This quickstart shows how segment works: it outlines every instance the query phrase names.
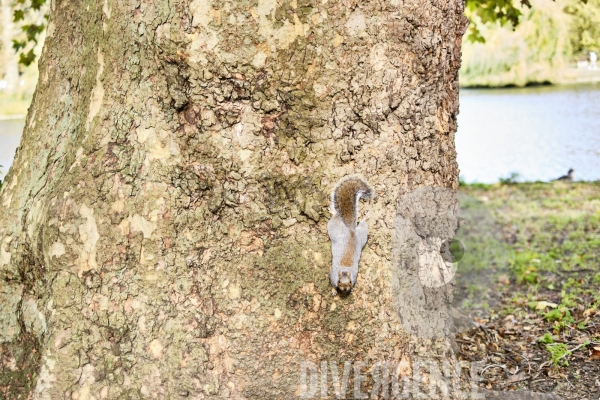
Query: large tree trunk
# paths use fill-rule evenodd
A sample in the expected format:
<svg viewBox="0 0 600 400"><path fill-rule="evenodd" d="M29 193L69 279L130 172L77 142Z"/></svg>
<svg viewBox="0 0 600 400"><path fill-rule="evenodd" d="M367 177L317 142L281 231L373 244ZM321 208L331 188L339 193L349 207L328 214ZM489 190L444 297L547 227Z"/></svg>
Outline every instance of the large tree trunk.
<svg viewBox="0 0 600 400"><path fill-rule="evenodd" d="M318 0L190 1L129 1L79 2L52 0L46 45L40 63L40 77L20 147L0 195L0 340L2 352L0 396L46 398L289 398L299 395L301 362L401 360L416 354L438 360L451 356L446 323L430 324L442 334L423 338L404 329L393 305L392 228L400 196L422 186L456 189L458 181L454 135L456 128L461 37L466 25L462 0L356 2ZM350 297L332 297L328 277L331 253L327 230L329 192L337 180L348 173L361 173L377 190L377 199L369 204L370 237L362 256L358 283Z"/></svg>

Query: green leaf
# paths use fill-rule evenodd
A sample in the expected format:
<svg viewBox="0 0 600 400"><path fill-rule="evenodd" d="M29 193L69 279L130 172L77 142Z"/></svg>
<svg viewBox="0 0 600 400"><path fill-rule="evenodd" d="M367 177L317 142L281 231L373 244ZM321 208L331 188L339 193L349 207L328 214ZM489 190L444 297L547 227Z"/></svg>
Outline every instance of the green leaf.
<svg viewBox="0 0 600 400"><path fill-rule="evenodd" d="M29 66L30 65L35 61L36 57L35 52L34 54L33 49L32 49L28 51L30 52L25 53L21 53L19 56L19 63L25 66Z"/></svg>
<svg viewBox="0 0 600 400"><path fill-rule="evenodd" d="M23 32L25 32L27 39L28 42L32 42L32 41L37 43L37 36L43 31L45 27L44 25L30 24L28 25L23 25L22 28Z"/></svg>
<svg viewBox="0 0 600 400"><path fill-rule="evenodd" d="M39 10L46 2L46 0L31 0L31 8L35 10Z"/></svg>
<svg viewBox="0 0 600 400"><path fill-rule="evenodd" d="M511 24L514 29L518 24L522 15L519 5L515 5L512 1L504 0L466 0L466 9L471 22L470 31L467 39L472 42L486 42L481 34L473 17L477 17L480 22L484 24L497 22L501 25ZM529 0L520 0L520 6L531 7Z"/></svg>
<svg viewBox="0 0 600 400"><path fill-rule="evenodd" d="M21 41L14 39L12 41L13 43L12 48L17 52L21 49L25 47L27 44L27 42L23 41Z"/></svg>
<svg viewBox="0 0 600 400"><path fill-rule="evenodd" d="M48 13L43 14L44 21L40 24L33 23L29 24L19 24L24 35L19 35L18 38L13 40L13 48L19 57L19 64L28 66L35 61L36 57L32 50L24 50L33 46L38 43L38 39L46 27L48 19ZM31 15L37 20L40 15L37 11L41 10L43 6L47 3L47 0L12 0L13 16L14 22L31 20ZM29 46L30 42L34 44Z"/></svg>
<svg viewBox="0 0 600 400"><path fill-rule="evenodd" d="M14 10L13 17L13 22L17 22L23 20L25 16L25 12L23 10L17 9L18 10Z"/></svg>

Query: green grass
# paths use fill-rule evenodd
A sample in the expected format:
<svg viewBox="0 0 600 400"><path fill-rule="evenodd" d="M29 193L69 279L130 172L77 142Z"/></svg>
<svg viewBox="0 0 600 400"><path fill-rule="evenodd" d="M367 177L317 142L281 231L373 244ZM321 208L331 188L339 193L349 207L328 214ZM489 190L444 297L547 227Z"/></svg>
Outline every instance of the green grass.
<svg viewBox="0 0 600 400"><path fill-rule="evenodd" d="M547 321L552 322L558 322L559 324L563 324L567 325L575 322L568 308L563 306L549 311L544 313L544 317Z"/></svg>
<svg viewBox="0 0 600 400"><path fill-rule="evenodd" d="M572 353L586 347L591 342L600 340L595 330L594 313L600 306L600 182L590 182L514 183L515 179L506 179L504 183L489 185L461 185L459 190L481 201L502 227L505 238L509 239L509 277L511 284L504 287L505 295L499 314L504 316L511 315L521 319L533 313L537 314L546 333L536 341L547 353L547 362L554 367L567 367ZM568 339L575 332L578 337L589 337L589 340L580 345L572 344Z"/></svg>
<svg viewBox="0 0 600 400"><path fill-rule="evenodd" d="M545 346L550 355L550 360L553 365L561 365L568 366L568 362L565 357L572 353L568 350L568 346L563 343L552 343Z"/></svg>
<svg viewBox="0 0 600 400"><path fill-rule="evenodd" d="M542 338L541 338L537 341L542 344L550 344L554 343L554 339L553 339L551 334L549 333L545 333Z"/></svg>
<svg viewBox="0 0 600 400"><path fill-rule="evenodd" d="M578 182L569 184L561 182L545 183L506 183L489 185L460 185L461 191L481 201L502 227L505 238L511 238L508 250L509 277L517 286L512 303L528 306L554 325L554 331L559 332L569 326L576 328L581 322L580 311L600 306L600 182ZM536 308L540 301L554 303L552 307L543 306Z"/></svg>

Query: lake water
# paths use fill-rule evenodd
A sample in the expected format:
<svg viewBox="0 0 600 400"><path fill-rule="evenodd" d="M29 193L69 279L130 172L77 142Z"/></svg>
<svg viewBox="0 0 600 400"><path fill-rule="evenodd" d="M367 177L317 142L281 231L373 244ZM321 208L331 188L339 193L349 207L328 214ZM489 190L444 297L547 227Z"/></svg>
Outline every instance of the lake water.
<svg viewBox="0 0 600 400"><path fill-rule="evenodd" d="M12 164L16 149L18 146L25 122L24 120L0 120L0 180L2 180L8 171L8 167Z"/></svg>
<svg viewBox="0 0 600 400"><path fill-rule="evenodd" d="M546 181L566 174L569 168L574 168L576 180L600 180L600 84L544 86L525 88L489 89L462 89L460 97L460 113L458 117L458 131L456 137L460 175L467 182L493 183L513 172L519 173L523 180L533 181L538 180Z"/></svg>
<svg viewBox="0 0 600 400"><path fill-rule="evenodd" d="M461 89L459 123L456 140L461 177L467 182L493 183L513 172L518 172L523 180L549 180L565 174L569 168L575 169L575 180L600 180L600 84L545 86L526 88L494 89ZM0 173L4 175L12 161L24 124L24 120L0 120Z"/></svg>

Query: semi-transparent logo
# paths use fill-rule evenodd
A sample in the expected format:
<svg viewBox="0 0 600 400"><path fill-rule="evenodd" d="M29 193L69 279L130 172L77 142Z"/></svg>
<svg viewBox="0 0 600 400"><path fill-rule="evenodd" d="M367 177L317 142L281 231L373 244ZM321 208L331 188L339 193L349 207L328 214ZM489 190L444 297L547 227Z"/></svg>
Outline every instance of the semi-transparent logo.
<svg viewBox="0 0 600 400"><path fill-rule="evenodd" d="M467 195L448 188L432 187L423 187L400 196L394 221L392 263L392 285L396 312L405 329L410 333L420 337L435 338L448 337L468 320L481 315L498 301L498 289L499 277L508 273L508 253L501 227L483 203Z"/></svg>

